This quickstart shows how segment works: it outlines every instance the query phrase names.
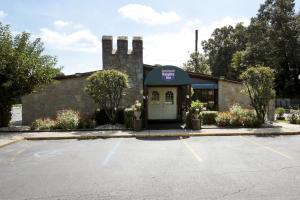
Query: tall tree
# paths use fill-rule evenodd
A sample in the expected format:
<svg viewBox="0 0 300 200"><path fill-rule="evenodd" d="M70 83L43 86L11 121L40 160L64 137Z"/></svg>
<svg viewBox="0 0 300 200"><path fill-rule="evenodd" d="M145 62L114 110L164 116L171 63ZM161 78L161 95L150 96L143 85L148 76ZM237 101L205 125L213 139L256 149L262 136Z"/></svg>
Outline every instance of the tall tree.
<svg viewBox="0 0 300 200"><path fill-rule="evenodd" d="M294 0L267 0L261 6L256 17L252 18L251 23L248 29L249 40L245 57L245 61L251 64L260 64L269 66L275 70L276 81L275 82L275 88L278 95L292 97L298 95L300 90L298 76L300 73L300 30L299 15L296 15L294 9L295 5Z"/></svg>
<svg viewBox="0 0 300 200"><path fill-rule="evenodd" d="M275 98L275 90L273 89L274 85L274 72L271 68L259 65L250 67L245 71L241 74L241 78L243 81L245 86L245 90L246 94L250 97L251 103L251 104L254 108L257 114L258 119L261 123L265 123L265 118L268 110L268 106L271 99Z"/></svg>
<svg viewBox="0 0 300 200"><path fill-rule="evenodd" d="M22 96L30 93L38 87L51 82L55 76L56 76L60 73L60 69L55 68L56 62L56 58L43 54L43 44L39 38L32 40L29 33L23 32L14 37L12 34L8 25L3 25L0 21L0 127L7 126L11 118L11 108L15 101Z"/></svg>
<svg viewBox="0 0 300 200"><path fill-rule="evenodd" d="M245 28L241 22L234 27L232 26L227 26L220 28L215 29L211 37L206 41L202 41L202 45L206 56L208 56L211 69L214 76L224 76L230 79L235 79L238 77L232 73L230 67L233 54L237 51L245 50L247 41L246 26Z"/></svg>
<svg viewBox="0 0 300 200"><path fill-rule="evenodd" d="M187 62L183 64L183 68L187 71L200 73L205 74L211 74L210 67L208 63L208 59L202 54L198 52L195 52L190 54L190 58Z"/></svg>
<svg viewBox="0 0 300 200"><path fill-rule="evenodd" d="M87 92L100 107L102 109L104 109L111 123L115 125L117 118L117 111L119 107L121 100L124 95L124 91L128 86L128 77L126 74L116 70L101 70L103 71L96 72L87 78L88 83L86 89Z"/></svg>

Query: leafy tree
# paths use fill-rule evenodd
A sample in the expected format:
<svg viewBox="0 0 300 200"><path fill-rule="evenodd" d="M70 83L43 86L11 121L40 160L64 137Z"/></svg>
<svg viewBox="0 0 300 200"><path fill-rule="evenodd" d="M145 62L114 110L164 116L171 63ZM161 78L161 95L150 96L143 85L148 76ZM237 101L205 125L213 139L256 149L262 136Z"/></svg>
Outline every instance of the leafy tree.
<svg viewBox="0 0 300 200"><path fill-rule="evenodd" d="M187 62L183 64L183 68L187 71L200 73L203 74L211 74L210 67L208 63L208 61L206 57L198 52L195 52L190 54L190 58Z"/></svg>
<svg viewBox="0 0 300 200"><path fill-rule="evenodd" d="M245 57L245 61L252 65L257 64L266 65L275 70L276 79L275 84L275 88L278 96L287 96L292 97L298 94L300 89L299 82L297 77L300 73L300 30L299 15L296 15L294 9L295 5L294 0L267 0L261 6L256 17L252 18L251 23L248 29L248 34L249 38Z"/></svg>
<svg viewBox="0 0 300 200"><path fill-rule="evenodd" d="M128 87L128 79L127 75L119 71L115 70L103 70L93 74L87 79L88 83L86 89L87 92L102 109L104 109L111 123L115 124L117 117L117 110L119 107L120 102L123 95L124 89Z"/></svg>
<svg viewBox="0 0 300 200"><path fill-rule="evenodd" d="M32 40L29 33L24 32L17 35L13 36L8 25L3 25L0 21L0 95L0 127L8 126L11 118L11 113L10 113L12 105L22 96L30 93L37 88L49 83L60 73L60 69L55 68L56 62L56 58L43 54L43 44L39 38Z"/></svg>
<svg viewBox="0 0 300 200"><path fill-rule="evenodd" d="M258 119L262 124L265 120L265 117L267 113L268 105L271 99L275 98L274 83L274 70L268 67L260 66L262 65L256 65L258 66L253 66L248 68L246 71L241 74L241 79L243 80L245 87L245 91L249 96L251 100L251 104L254 108L257 114Z"/></svg>
<svg viewBox="0 0 300 200"><path fill-rule="evenodd" d="M235 26L237 27L227 26L215 29L212 34L211 38L206 41L202 41L202 45L205 53L208 58L209 64L211 68L213 76L225 76L226 78L233 79L238 78L231 73L230 68L232 57L235 52L245 50L247 41L246 26L245 28L241 22Z"/></svg>

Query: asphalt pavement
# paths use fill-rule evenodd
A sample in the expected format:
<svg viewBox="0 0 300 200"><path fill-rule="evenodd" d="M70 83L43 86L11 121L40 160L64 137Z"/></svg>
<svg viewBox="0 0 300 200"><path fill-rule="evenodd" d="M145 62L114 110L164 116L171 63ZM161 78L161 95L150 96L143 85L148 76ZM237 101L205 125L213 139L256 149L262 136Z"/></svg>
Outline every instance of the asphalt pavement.
<svg viewBox="0 0 300 200"><path fill-rule="evenodd" d="M4 147L0 149L0 200L40 199L53 200L86 199L169 199L205 199L209 200L226 199L243 199L250 200L254 199L275 200L279 199L290 200L300 199L300 136L257 137L253 136L233 136L231 137L155 138L142 138L138 139L130 138L87 140L82 141L74 140L44 141L23 141Z"/></svg>

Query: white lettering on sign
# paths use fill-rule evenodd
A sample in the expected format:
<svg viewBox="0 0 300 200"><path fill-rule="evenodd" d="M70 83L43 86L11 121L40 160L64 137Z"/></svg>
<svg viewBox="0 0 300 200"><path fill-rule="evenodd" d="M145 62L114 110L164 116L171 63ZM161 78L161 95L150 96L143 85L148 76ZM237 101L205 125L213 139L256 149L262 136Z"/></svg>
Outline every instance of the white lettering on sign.
<svg viewBox="0 0 300 200"><path fill-rule="evenodd" d="M175 78L175 70L173 69L169 69L171 70L162 70L162 79L165 80L174 80Z"/></svg>

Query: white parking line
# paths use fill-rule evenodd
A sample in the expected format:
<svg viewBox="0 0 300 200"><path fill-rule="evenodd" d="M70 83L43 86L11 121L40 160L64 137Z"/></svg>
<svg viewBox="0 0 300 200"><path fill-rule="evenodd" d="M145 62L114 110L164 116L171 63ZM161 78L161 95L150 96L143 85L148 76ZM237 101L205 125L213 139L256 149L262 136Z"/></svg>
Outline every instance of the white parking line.
<svg viewBox="0 0 300 200"><path fill-rule="evenodd" d="M241 136L239 137L246 141L253 144L268 150L272 152L282 156L288 159L292 160L293 158L290 156L286 154L272 148L261 144L253 141L245 137Z"/></svg>
<svg viewBox="0 0 300 200"><path fill-rule="evenodd" d="M107 165L110 160L117 149L121 143L121 141L118 141L113 147L109 153L107 155L103 161L101 165L103 166Z"/></svg>
<svg viewBox="0 0 300 200"><path fill-rule="evenodd" d="M183 137L180 137L180 139L182 142L186 147L192 154L197 161L202 162L202 159L201 158L194 150L186 141L181 138Z"/></svg>

